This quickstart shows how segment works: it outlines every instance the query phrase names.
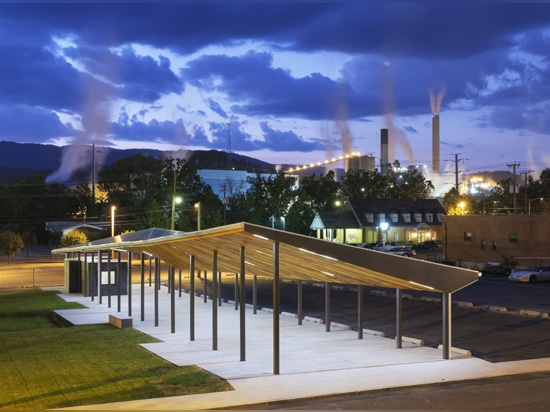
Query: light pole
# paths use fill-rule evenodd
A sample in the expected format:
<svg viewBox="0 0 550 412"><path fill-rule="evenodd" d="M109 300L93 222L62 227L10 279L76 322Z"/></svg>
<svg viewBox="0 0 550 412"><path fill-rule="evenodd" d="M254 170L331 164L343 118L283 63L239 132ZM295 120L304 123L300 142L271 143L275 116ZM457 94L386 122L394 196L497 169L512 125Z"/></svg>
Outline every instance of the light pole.
<svg viewBox="0 0 550 412"><path fill-rule="evenodd" d="M175 208L176 204L178 204L182 202L182 198L174 194L172 197L172 201L171 220L171 230L174 231L175 229Z"/></svg>
<svg viewBox="0 0 550 412"><path fill-rule="evenodd" d="M384 222L386 221L380 223L380 228L383 232L383 241L386 242L388 241L387 236L388 238L387 230L388 232L389 226L388 222Z"/></svg>
<svg viewBox="0 0 550 412"><path fill-rule="evenodd" d="M487 202L483 204L483 215L485 215L485 205L489 204L490 203L496 204L498 202L496 201L489 201L491 202Z"/></svg>
<svg viewBox="0 0 550 412"><path fill-rule="evenodd" d="M114 206L111 206L111 236L113 239L114 242L115 230L115 214L116 206L112 205ZM115 252L113 248L112 253L112 257L114 260L115 254ZM110 267L109 270L110 272Z"/></svg>
<svg viewBox="0 0 550 412"><path fill-rule="evenodd" d="M286 217L282 216L280 218L282 222L283 230L284 232L286 229L286 227L285 218Z"/></svg>
<svg viewBox="0 0 550 412"><path fill-rule="evenodd" d="M201 229L201 204L202 203L198 202L196 203L195 203L194 207L197 211L197 230L200 231Z"/></svg>
<svg viewBox="0 0 550 412"><path fill-rule="evenodd" d="M115 214L116 206L111 206L111 235L114 239L115 227Z"/></svg>
<svg viewBox="0 0 550 412"><path fill-rule="evenodd" d="M531 202L534 201L538 200L542 201L544 199L542 197L538 198L530 199L528 204L528 215L531 215Z"/></svg>

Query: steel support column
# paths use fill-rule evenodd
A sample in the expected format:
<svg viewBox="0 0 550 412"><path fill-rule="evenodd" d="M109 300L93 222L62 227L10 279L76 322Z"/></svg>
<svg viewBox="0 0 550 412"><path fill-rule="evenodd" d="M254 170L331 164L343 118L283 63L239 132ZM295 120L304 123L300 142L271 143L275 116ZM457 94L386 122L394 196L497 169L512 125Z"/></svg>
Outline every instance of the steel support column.
<svg viewBox="0 0 550 412"><path fill-rule="evenodd" d="M141 268L140 266L141 274L141 303L140 301L141 307L141 321L145 321L145 256L142 252L141 257Z"/></svg>
<svg viewBox="0 0 550 412"><path fill-rule="evenodd" d="M159 324L159 313L158 309L159 301L158 291L160 282L159 280L160 274L160 259L155 257L154 276L154 325L156 328Z"/></svg>
<svg viewBox="0 0 550 412"><path fill-rule="evenodd" d="M443 326L443 359L451 359L451 293L442 293Z"/></svg>
<svg viewBox="0 0 550 412"><path fill-rule="evenodd" d="M325 282L325 326L326 332L330 332L331 316L331 285L329 282Z"/></svg>
<svg viewBox="0 0 550 412"><path fill-rule="evenodd" d="M181 297L182 295L182 270L183 269L179 268L178 273L178 278L179 284L178 291L178 297Z"/></svg>
<svg viewBox="0 0 550 412"><path fill-rule="evenodd" d="M116 279L117 289L117 312L121 312L121 260L121 252L117 250L117 269L115 279Z"/></svg>
<svg viewBox="0 0 550 412"><path fill-rule="evenodd" d="M241 246L240 251L240 271L239 294L240 322L240 361L246 361L246 329L245 294L245 280L246 262L245 264L246 256L246 251L244 246Z"/></svg>
<svg viewBox="0 0 550 412"><path fill-rule="evenodd" d="M363 334L364 312L364 286L362 285L358 285L358 297L357 295L358 301L357 299L358 305L358 339L363 339Z"/></svg>
<svg viewBox="0 0 550 412"><path fill-rule="evenodd" d="M298 314L298 325L302 325L303 317L303 284L302 280L298 280L297 283L297 302L298 306L297 310Z"/></svg>
<svg viewBox="0 0 550 412"><path fill-rule="evenodd" d="M108 304L108 308L111 308L111 254L108 250L107 255L107 290Z"/></svg>
<svg viewBox="0 0 550 412"><path fill-rule="evenodd" d="M280 300L280 246L279 242L274 242L273 247L273 374L278 375L280 372Z"/></svg>
<svg viewBox="0 0 550 412"><path fill-rule="evenodd" d="M253 314L257 314L257 275L253 275Z"/></svg>
<svg viewBox="0 0 550 412"><path fill-rule="evenodd" d="M171 333L175 333L175 316L176 318L175 309L175 268L171 266L171 269L169 273L169 282L170 286L169 287L171 291L170 296L170 301L171 321Z"/></svg>
<svg viewBox="0 0 550 412"><path fill-rule="evenodd" d="M396 348L402 348L402 290L397 287L395 296L396 298Z"/></svg>
<svg viewBox="0 0 550 412"><path fill-rule="evenodd" d="M128 261L127 276L127 286L128 306L128 315L132 317L132 252L128 252L128 256L127 257Z"/></svg>
<svg viewBox="0 0 550 412"><path fill-rule="evenodd" d="M195 259L194 255L190 255L189 265L190 287L190 293L189 291L190 299L190 310L189 314L190 320L190 341L195 341L195 271L194 273L195 267Z"/></svg>
<svg viewBox="0 0 550 412"><path fill-rule="evenodd" d="M239 274L237 273L235 273L234 282L234 309L237 310L238 310L239 306Z"/></svg>
<svg viewBox="0 0 550 412"><path fill-rule="evenodd" d="M218 290L217 280L218 266L218 254L217 250L213 250L213 265L212 274L213 272L212 281L213 282L212 289L212 349L217 351L218 347L218 338L217 334L218 330L218 324L217 326L218 318L217 298Z"/></svg>

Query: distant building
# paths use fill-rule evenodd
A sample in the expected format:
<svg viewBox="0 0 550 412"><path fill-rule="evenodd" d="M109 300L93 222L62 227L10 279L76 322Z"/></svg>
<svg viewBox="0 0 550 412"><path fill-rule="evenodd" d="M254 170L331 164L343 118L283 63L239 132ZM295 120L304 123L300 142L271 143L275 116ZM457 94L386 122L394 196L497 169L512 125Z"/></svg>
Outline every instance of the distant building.
<svg viewBox="0 0 550 412"><path fill-rule="evenodd" d="M474 216L443 216L444 231L443 248L447 259L455 261L461 266L476 266L480 267L487 262L496 262L518 266L540 263L550 264L550 215L478 215Z"/></svg>
<svg viewBox="0 0 550 412"><path fill-rule="evenodd" d="M250 187L248 180L248 178L254 178L259 175L256 173L251 173L244 170L232 170L210 169L198 169L198 174L204 182L212 187L213 192L217 194L222 201L234 194L240 192L246 192ZM276 176L276 174L267 174L260 174L261 177L267 178ZM299 184L299 180L297 175L287 175L296 178L296 188Z"/></svg>
<svg viewBox="0 0 550 412"><path fill-rule="evenodd" d="M349 199L341 212L318 212L309 228L317 231L316 237L350 244L372 243L384 240L397 243L415 243L427 240L440 240L442 236L442 220L445 210L437 199L371 199Z"/></svg>

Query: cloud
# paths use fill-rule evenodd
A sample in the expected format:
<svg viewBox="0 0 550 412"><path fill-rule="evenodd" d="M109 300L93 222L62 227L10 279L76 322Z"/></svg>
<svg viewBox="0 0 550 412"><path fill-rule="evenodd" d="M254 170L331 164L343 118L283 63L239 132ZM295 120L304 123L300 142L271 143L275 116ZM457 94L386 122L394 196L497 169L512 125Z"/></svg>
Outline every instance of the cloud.
<svg viewBox="0 0 550 412"><path fill-rule="evenodd" d="M260 124L265 141L264 148L270 149L270 150L283 152L286 151L293 151L306 152L323 149L325 147L318 141L307 142L291 131L281 131L273 129L267 122L261 122Z"/></svg>
<svg viewBox="0 0 550 412"><path fill-rule="evenodd" d="M182 76L185 81L201 89L225 94L231 103L231 112L240 114L259 117L267 115L278 117L295 117L319 120L334 119L338 108L336 99L340 94L340 85L336 82L317 73L301 78L294 78L287 70L272 67L273 59L270 53L250 51L244 55L233 57L225 55L206 55L192 61L182 71Z"/></svg>
<svg viewBox="0 0 550 412"><path fill-rule="evenodd" d="M40 143L63 136L71 136L75 131L70 124L63 124L58 116L54 113L48 110L24 105L0 105L0 135L0 139L8 141L17 141L22 140L28 143Z"/></svg>

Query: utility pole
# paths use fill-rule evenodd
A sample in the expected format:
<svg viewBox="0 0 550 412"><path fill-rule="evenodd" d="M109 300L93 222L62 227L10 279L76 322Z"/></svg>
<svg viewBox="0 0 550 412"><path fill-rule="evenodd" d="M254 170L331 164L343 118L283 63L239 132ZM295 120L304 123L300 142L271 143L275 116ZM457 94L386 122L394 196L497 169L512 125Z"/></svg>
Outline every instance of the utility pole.
<svg viewBox="0 0 550 412"><path fill-rule="evenodd" d="M533 170L523 170L525 171L520 171L519 174L523 174L524 176L524 213L527 212L528 208L528 199L529 197L527 191L527 175L534 172Z"/></svg>
<svg viewBox="0 0 550 412"><path fill-rule="evenodd" d="M517 202L516 181L516 176L517 176L516 172L516 168L520 166L520 162L515 162L512 164L507 164L507 167L512 167L513 173L513 213L515 216L516 212Z"/></svg>
<svg viewBox="0 0 550 412"><path fill-rule="evenodd" d="M231 170L232 166L231 157L231 150L232 152L231 146L231 142L230 127L230 123L227 123L228 129L228 166L228 170Z"/></svg>
<svg viewBox="0 0 550 412"><path fill-rule="evenodd" d="M459 190L459 178L458 180L459 172L458 167L459 161L469 160L467 159L460 159L457 157L461 154L454 154L455 160L454 159L455 167L455 187L458 194Z"/></svg>

